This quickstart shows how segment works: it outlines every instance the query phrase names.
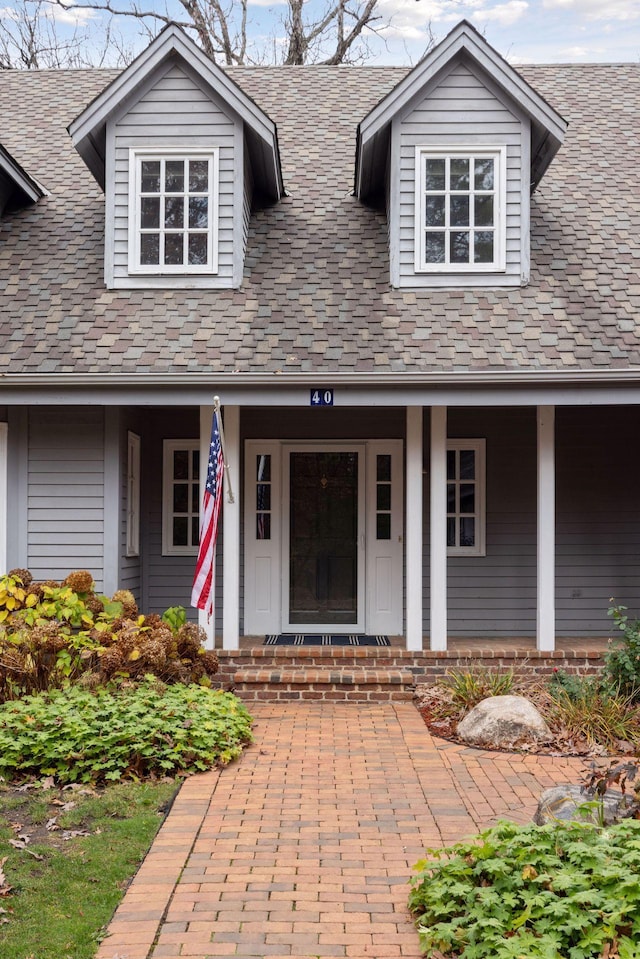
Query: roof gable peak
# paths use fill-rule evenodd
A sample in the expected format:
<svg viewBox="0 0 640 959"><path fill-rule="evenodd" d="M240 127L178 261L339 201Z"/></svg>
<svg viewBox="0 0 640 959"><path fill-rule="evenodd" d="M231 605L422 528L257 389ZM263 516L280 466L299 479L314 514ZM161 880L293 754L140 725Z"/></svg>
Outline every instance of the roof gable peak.
<svg viewBox="0 0 640 959"><path fill-rule="evenodd" d="M100 93L70 125L68 130L76 148L99 183L104 188L105 170L105 131L107 122L119 109L124 101L132 97L161 65L171 58L181 59L237 114L255 139L263 145L263 151L272 159L262 166L265 181L263 187L267 194L277 198L284 194L276 126L268 116L219 65L213 62L177 24L170 22L141 54Z"/></svg>

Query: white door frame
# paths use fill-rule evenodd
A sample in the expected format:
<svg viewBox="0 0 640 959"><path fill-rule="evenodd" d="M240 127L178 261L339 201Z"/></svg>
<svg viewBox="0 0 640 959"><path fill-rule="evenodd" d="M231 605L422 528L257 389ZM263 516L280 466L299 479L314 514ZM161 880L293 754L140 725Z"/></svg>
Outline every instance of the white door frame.
<svg viewBox="0 0 640 959"><path fill-rule="evenodd" d="M365 628L365 588L366 458L366 441L317 442L308 441L304 442L283 442L282 447L282 617L282 633L318 633L347 634L355 632L363 632ZM348 624L327 624L301 623L294 624L290 623L289 601L290 579L290 456L291 452L354 452L358 454L357 555L357 622Z"/></svg>

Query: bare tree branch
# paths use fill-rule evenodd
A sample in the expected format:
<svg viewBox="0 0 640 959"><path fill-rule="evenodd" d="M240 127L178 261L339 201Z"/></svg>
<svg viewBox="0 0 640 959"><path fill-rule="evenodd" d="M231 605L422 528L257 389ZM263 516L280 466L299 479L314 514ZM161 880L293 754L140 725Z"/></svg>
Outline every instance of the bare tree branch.
<svg viewBox="0 0 640 959"><path fill-rule="evenodd" d="M315 11L308 0L287 0L287 13L284 19L284 38L269 37L257 44L251 42L248 0L175 0L177 7L182 8L183 17L172 15L167 7L150 8L139 6L137 0L80 0L76 4L66 0L49 0L66 11L90 10L104 13L115 19L127 18L136 20L153 34L152 24L159 26L173 22L190 32L208 57L227 65L278 61L290 65L313 63L335 64L363 58L367 51L365 33L375 34L380 17L375 14L380 0L328 0L325 7ZM284 51L280 58L279 49ZM359 51L354 55L356 45Z"/></svg>

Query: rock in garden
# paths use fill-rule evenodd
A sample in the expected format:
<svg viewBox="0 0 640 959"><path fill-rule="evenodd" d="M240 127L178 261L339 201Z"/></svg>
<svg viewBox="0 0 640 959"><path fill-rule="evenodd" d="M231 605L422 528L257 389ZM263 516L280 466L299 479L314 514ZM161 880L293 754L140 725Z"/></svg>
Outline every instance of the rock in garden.
<svg viewBox="0 0 640 959"><path fill-rule="evenodd" d="M471 710L458 725L457 732L459 738L464 742L471 745L502 748L542 741L551 738L550 730L539 712L531 702L522 696L507 695L490 697L482 701Z"/></svg>
<svg viewBox="0 0 640 959"><path fill-rule="evenodd" d="M557 820L587 822L598 824L610 825L625 817L625 813L633 801L618 790L609 789L600 799L591 796L579 785L565 784L548 789L541 795L533 822L540 826Z"/></svg>

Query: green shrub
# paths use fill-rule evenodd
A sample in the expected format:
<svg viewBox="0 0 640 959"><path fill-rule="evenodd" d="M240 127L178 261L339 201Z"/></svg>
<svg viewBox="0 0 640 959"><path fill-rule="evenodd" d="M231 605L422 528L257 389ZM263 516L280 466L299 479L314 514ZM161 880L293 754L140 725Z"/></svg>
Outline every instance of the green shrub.
<svg viewBox="0 0 640 959"><path fill-rule="evenodd" d="M114 780L201 771L217 764L225 764L239 755L244 744L251 742L251 719L241 702L231 694L194 685L165 686L149 676L139 684L112 688L102 686L92 690L76 686L31 696L0 706L0 774L8 779L53 775L60 783Z"/></svg>
<svg viewBox="0 0 640 959"><path fill-rule="evenodd" d="M608 612L622 636L613 641L610 648L605 655L605 675L607 680L623 692L637 700L640 700L640 620L630 621L626 613L626 607L613 605Z"/></svg>
<svg viewBox="0 0 640 959"><path fill-rule="evenodd" d="M453 704L457 707L468 711L483 700L491 696L508 695L513 689L515 682L515 676L513 670L503 671L491 670L484 667L478 666L465 671L455 670L448 671L443 681L450 691Z"/></svg>
<svg viewBox="0 0 640 959"><path fill-rule="evenodd" d="M594 959L608 955L620 959L640 959L640 821L625 820L604 830L587 824L561 823L539 827L502 822L475 839L444 850L432 849L426 851L434 860L418 862L408 905L416 917L423 954L468 959Z"/></svg>

